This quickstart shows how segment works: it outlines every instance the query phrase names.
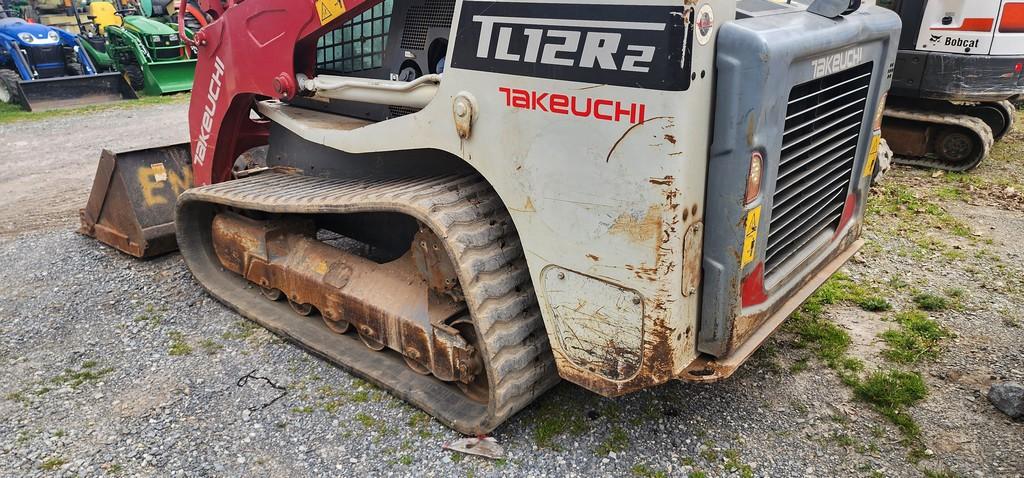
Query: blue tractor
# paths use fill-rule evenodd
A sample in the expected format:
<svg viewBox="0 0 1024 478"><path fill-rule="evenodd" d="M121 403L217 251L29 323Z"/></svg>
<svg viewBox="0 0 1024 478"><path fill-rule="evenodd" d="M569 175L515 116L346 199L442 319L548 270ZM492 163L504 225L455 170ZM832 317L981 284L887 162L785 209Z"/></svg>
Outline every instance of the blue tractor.
<svg viewBox="0 0 1024 478"><path fill-rule="evenodd" d="M29 22L23 19L12 16L10 11L0 11L0 102L16 104L29 111L35 111L85 105L125 99L136 99L137 96L120 73L98 73L96 68L74 35L59 29Z"/></svg>

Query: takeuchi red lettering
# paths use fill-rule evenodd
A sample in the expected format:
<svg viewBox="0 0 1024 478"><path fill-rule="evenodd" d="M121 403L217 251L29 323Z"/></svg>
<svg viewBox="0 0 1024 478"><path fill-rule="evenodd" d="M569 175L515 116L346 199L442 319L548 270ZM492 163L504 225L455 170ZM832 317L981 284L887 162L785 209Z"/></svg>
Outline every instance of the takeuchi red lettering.
<svg viewBox="0 0 1024 478"><path fill-rule="evenodd" d="M560 115L570 115L578 117L587 117L605 121L626 122L633 124L644 123L646 116L646 105L642 103L624 102L616 100L602 98L580 97L558 93L543 92L505 87L499 87L498 91L504 94L506 106L514 108L525 109Z"/></svg>

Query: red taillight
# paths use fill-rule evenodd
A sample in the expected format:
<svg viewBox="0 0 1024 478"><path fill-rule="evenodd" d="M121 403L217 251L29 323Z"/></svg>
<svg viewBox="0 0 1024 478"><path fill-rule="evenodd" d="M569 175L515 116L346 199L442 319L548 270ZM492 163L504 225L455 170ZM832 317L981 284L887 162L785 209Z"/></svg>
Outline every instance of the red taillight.
<svg viewBox="0 0 1024 478"><path fill-rule="evenodd" d="M1008 3L1004 5L1002 14L1000 19L999 28L999 33L1024 33L1024 3Z"/></svg>

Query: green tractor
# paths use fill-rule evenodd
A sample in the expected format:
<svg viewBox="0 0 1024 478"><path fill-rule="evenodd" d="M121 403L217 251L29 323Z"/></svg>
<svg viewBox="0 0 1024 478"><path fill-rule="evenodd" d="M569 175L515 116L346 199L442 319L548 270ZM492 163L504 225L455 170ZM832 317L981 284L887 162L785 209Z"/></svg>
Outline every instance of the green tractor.
<svg viewBox="0 0 1024 478"><path fill-rule="evenodd" d="M115 70L121 72L132 88L148 95L158 95L191 90L196 62L193 51L181 41L175 27L157 19L139 15L136 8L131 7L115 10L121 18L120 24L108 24L103 27L103 36L97 35L95 25L88 34L83 29L83 46L98 68ZM191 35L190 30L185 33Z"/></svg>

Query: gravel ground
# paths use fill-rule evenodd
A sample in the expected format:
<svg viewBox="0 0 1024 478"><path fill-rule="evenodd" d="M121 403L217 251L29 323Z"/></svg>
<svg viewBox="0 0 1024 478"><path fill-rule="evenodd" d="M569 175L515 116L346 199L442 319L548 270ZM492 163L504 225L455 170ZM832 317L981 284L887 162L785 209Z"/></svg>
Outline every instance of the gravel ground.
<svg viewBox="0 0 1024 478"><path fill-rule="evenodd" d="M73 232L78 209L84 203L99 148L114 135L83 127L117 122L120 138L146 138L150 147L176 141L184 132L184 105L157 106L0 126L0 476L685 476L702 470L707 476L921 476L925 471L950 474L937 476L1024 476L1024 424L1000 415L983 396L992 381L1024 380L1023 330L1016 307L1024 299L1023 246L1014 240L1024 234L1024 219L1014 202L1003 197L952 200L942 206L978 233L966 239L939 230L926 233L961 249L961 255L919 250L914 237L892 232L899 229L900 217L879 215L871 219L866 234L870 245L846 268L850 277L873 284L891 283L894 276L919 289L939 291L955 286L967 291L961 306L932 315L957 335L935 361L919 365L931 394L908 412L920 424L925 453L913 460L898 431L868 405L858 401L835 373L812 358L808 370L798 371L791 365L806 357L789 333L780 333L732 378L716 385L674 383L618 399L601 398L565 383L513 418L493 435L508 451L507 459L498 462L454 454L440 447L459 436L405 403L253 326L206 295L192 279L178 254L138 262ZM869 368L885 366L876 333L889 327L886 315L842 306L830 307L827 316L841 325L853 338L852 354L863 357ZM917 188L925 195L944 184L926 172L896 169L890 184ZM979 178L1005 177L1007 169L1024 175L1024 160L982 166ZM58 148L42 132L70 129L76 136L66 141L81 146ZM897 309L908 307L911 292L889 289L886 297ZM123 121L126 110L134 118L160 118L155 129L150 122Z"/></svg>

